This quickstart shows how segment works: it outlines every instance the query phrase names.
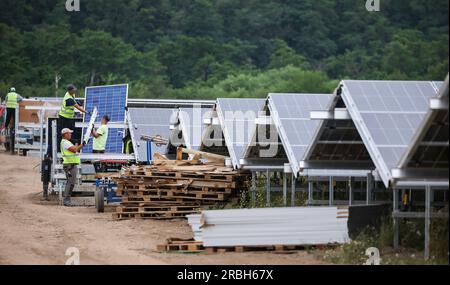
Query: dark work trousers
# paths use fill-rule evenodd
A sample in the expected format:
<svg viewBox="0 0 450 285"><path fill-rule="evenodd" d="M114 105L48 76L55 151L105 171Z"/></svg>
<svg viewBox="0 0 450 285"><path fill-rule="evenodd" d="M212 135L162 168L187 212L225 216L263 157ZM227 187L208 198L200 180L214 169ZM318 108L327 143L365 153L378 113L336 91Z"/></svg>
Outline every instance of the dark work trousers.
<svg viewBox="0 0 450 285"><path fill-rule="evenodd" d="M61 140L61 130L65 128L68 128L72 130L73 132L75 129L75 120L73 119L69 119L59 116L57 123L57 141L60 142ZM60 144L57 144L57 149L59 153L60 151ZM72 139L73 141L73 138Z"/></svg>
<svg viewBox="0 0 450 285"><path fill-rule="evenodd" d="M5 127L7 130L12 119L14 123L10 126L13 128L15 128L15 117L16 109L14 108L7 108L6 111L6 116Z"/></svg>
<svg viewBox="0 0 450 285"><path fill-rule="evenodd" d="M66 202L70 201L71 196L77 180L78 169L78 165L76 164L66 164L62 166L64 170L66 175L66 180L67 180L65 188L64 197L64 201Z"/></svg>
<svg viewBox="0 0 450 285"><path fill-rule="evenodd" d="M97 161L93 163L95 170L96 173L99 173L104 172L102 165L102 163L98 161ZM96 154L104 154L105 152L105 150L93 150L93 153Z"/></svg>

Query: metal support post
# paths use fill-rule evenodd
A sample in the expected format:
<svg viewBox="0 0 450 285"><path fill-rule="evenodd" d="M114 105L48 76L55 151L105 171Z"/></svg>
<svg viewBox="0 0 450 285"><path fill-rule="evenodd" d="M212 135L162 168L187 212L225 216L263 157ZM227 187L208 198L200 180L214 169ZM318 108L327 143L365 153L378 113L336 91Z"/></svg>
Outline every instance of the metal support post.
<svg viewBox="0 0 450 285"><path fill-rule="evenodd" d="M283 177L283 206L286 207L287 205L287 173L282 172L284 173L282 173Z"/></svg>
<svg viewBox="0 0 450 285"><path fill-rule="evenodd" d="M373 186L373 177L371 173L369 173L367 174L366 185L366 203L367 205L371 204L372 200Z"/></svg>
<svg viewBox="0 0 450 285"><path fill-rule="evenodd" d="M313 201L313 183L312 181L308 181L308 204L311 205Z"/></svg>
<svg viewBox="0 0 450 285"><path fill-rule="evenodd" d="M349 205L352 205L353 203L354 198L353 195L353 178L351 177L350 176L348 181L349 195Z"/></svg>
<svg viewBox="0 0 450 285"><path fill-rule="evenodd" d="M254 171L252 171L252 178L251 195L251 199L252 207L255 207L256 201L256 172Z"/></svg>
<svg viewBox="0 0 450 285"><path fill-rule="evenodd" d="M334 191L333 178L331 175L329 178L329 204L331 207L334 203Z"/></svg>
<svg viewBox="0 0 450 285"><path fill-rule="evenodd" d="M292 173L291 176L291 207L294 207L295 205L295 199L296 183L296 179L294 173Z"/></svg>
<svg viewBox="0 0 450 285"><path fill-rule="evenodd" d="M268 169L266 172L266 204L269 208L270 204L270 195L271 187L270 182L271 182L270 178L269 171Z"/></svg>
<svg viewBox="0 0 450 285"><path fill-rule="evenodd" d="M399 190L397 189L393 189L393 219L394 239L394 248L397 249L399 248L399 217L398 219L395 215L398 211L398 198Z"/></svg>
<svg viewBox="0 0 450 285"><path fill-rule="evenodd" d="M53 120L51 125L52 129L52 161L51 178L52 184L54 181L54 176L56 167L58 160L57 152L58 154L57 147L57 120Z"/></svg>
<svg viewBox="0 0 450 285"><path fill-rule="evenodd" d="M41 110L39 111L40 121L40 161L42 162L44 157L43 152L43 146L44 140L43 142L44 130L44 114L45 114L43 110Z"/></svg>
<svg viewBox="0 0 450 285"><path fill-rule="evenodd" d="M432 194L431 195L432 190L430 186L428 185L427 184L425 191L425 232L425 238L424 253L424 257L427 261L430 257L430 236L431 216L431 204L432 202L431 198Z"/></svg>
<svg viewBox="0 0 450 285"><path fill-rule="evenodd" d="M19 131L19 120L20 106L17 106L16 109L14 121L14 127L13 131L11 135L12 139L13 139L11 143L12 148L11 148L13 155L15 152L15 147L17 140L18 142L17 135ZM18 146L17 153L20 154L20 144L18 144Z"/></svg>

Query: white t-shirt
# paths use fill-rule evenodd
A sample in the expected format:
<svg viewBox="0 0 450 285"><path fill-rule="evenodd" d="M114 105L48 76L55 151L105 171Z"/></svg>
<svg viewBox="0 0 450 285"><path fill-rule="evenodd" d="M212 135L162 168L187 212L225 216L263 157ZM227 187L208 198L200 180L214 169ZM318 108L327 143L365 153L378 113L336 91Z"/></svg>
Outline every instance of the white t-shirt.
<svg viewBox="0 0 450 285"><path fill-rule="evenodd" d="M63 143L63 145L64 149L68 150L70 147L75 146L69 141L65 140Z"/></svg>

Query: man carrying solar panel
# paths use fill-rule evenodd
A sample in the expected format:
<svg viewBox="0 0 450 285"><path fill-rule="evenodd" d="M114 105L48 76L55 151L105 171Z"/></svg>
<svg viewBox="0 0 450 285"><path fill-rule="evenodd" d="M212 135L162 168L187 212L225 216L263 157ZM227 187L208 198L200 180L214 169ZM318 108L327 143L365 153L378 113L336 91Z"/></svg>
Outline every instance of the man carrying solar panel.
<svg viewBox="0 0 450 285"><path fill-rule="evenodd" d="M92 136L94 137L93 142L93 153L105 153L107 140L108 138L108 128L107 124L109 123L110 119L108 115L104 115L101 121L101 125L97 130L93 129L92 132ZM97 162L93 164L97 173L100 172L101 164Z"/></svg>
<svg viewBox="0 0 450 285"><path fill-rule="evenodd" d="M67 88L67 92L64 97L62 103L61 108L59 112L58 129L61 130L67 128L73 130L75 129L75 109L76 109L83 113L89 113L81 106L78 103L75 96L77 89L73 84L69 84Z"/></svg>

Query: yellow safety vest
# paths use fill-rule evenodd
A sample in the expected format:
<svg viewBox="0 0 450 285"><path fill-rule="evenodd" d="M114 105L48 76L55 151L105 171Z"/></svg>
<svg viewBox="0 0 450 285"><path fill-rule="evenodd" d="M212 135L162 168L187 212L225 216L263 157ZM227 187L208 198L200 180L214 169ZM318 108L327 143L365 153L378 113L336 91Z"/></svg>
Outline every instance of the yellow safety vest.
<svg viewBox="0 0 450 285"><path fill-rule="evenodd" d="M66 141L70 142L70 141L63 139L61 141L60 147L63 159L63 164L79 164L81 163L79 154L78 153L74 153L64 148L64 142Z"/></svg>
<svg viewBox="0 0 450 285"><path fill-rule="evenodd" d="M75 101L75 96L70 95L68 92L67 92L64 97L63 100L59 114L59 116L66 118L71 119L75 118L75 110L74 106L66 106L66 100L69 99L74 99Z"/></svg>
<svg viewBox="0 0 450 285"><path fill-rule="evenodd" d="M131 154L132 140L130 139L126 141L125 146L125 154Z"/></svg>
<svg viewBox="0 0 450 285"><path fill-rule="evenodd" d="M18 102L17 103L18 94L14 92L11 92L6 95L7 101L6 108L10 108L14 109L17 108Z"/></svg>

